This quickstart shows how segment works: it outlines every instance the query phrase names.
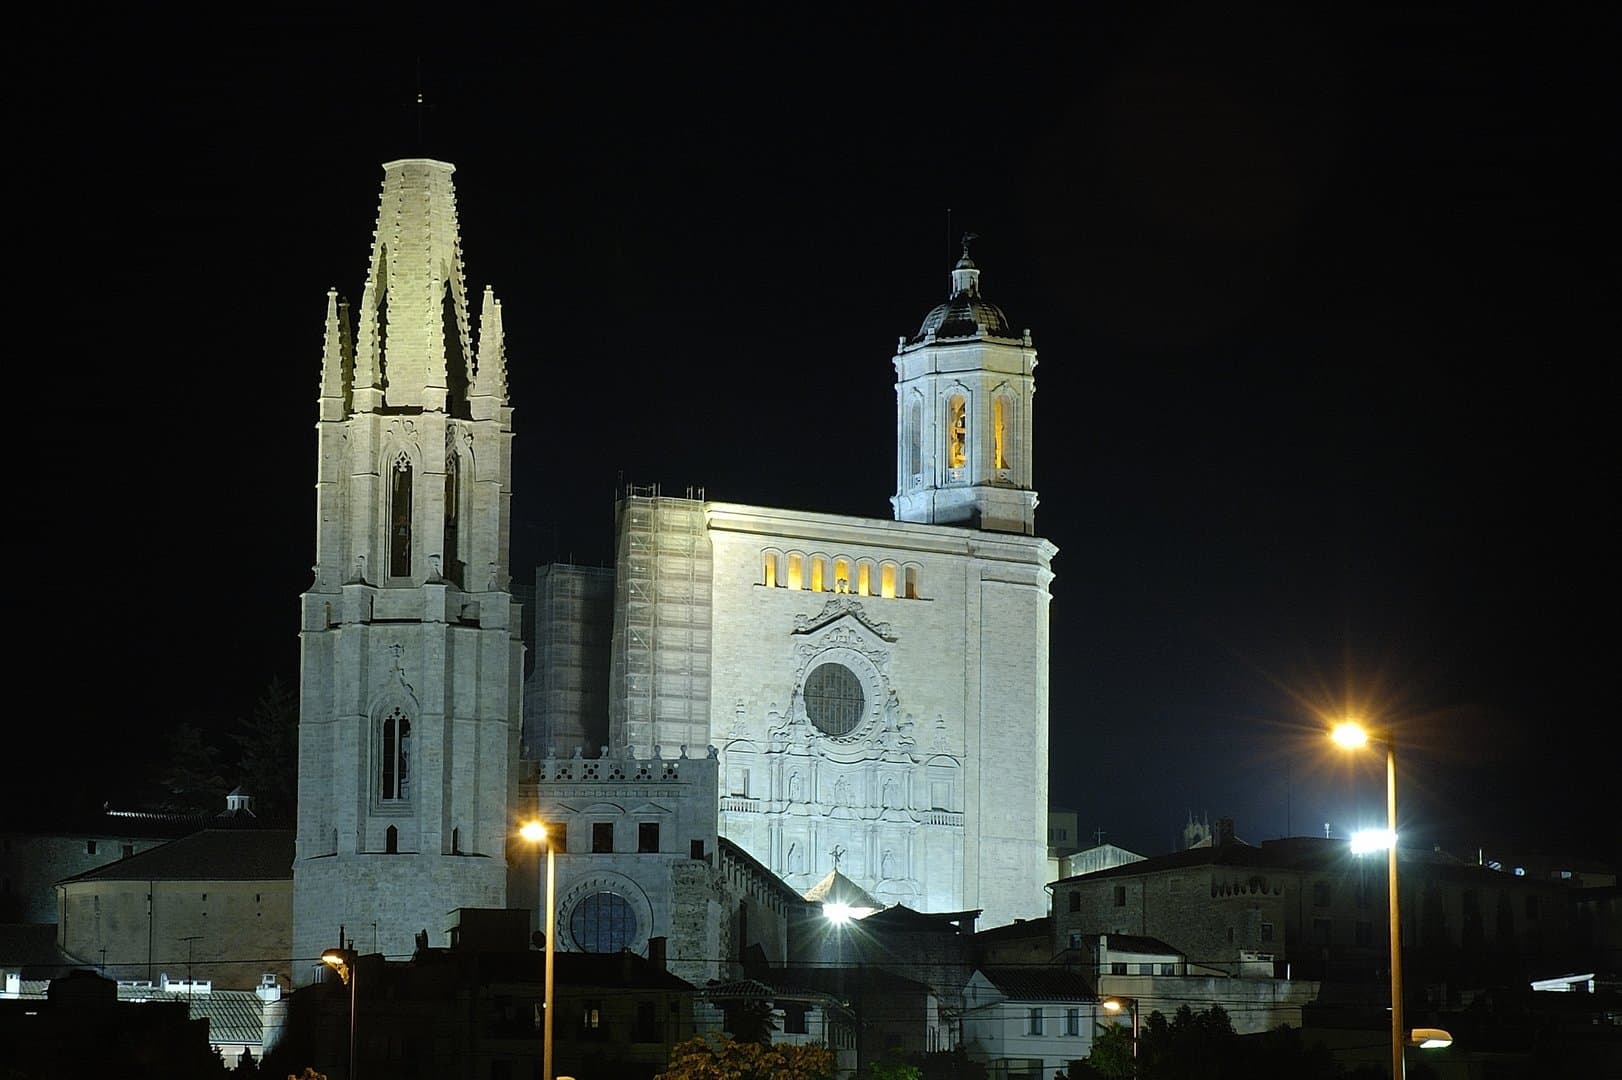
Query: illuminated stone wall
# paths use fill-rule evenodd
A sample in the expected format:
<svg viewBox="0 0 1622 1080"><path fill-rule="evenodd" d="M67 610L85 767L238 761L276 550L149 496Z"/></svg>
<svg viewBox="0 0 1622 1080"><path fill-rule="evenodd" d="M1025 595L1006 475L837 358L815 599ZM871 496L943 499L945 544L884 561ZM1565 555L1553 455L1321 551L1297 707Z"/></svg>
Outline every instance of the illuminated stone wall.
<svg viewBox="0 0 1622 1080"><path fill-rule="evenodd" d="M710 502L707 507L713 566L712 740L721 750L721 831L798 890L807 889L836 865L877 899L932 912L984 908L984 926L1045 914L1047 795L1047 612L1052 546L1040 538ZM865 596L854 571L843 584L832 568L888 565L901 572L893 597L872 577ZM817 670L830 664L849 673L836 701L819 700Z"/></svg>

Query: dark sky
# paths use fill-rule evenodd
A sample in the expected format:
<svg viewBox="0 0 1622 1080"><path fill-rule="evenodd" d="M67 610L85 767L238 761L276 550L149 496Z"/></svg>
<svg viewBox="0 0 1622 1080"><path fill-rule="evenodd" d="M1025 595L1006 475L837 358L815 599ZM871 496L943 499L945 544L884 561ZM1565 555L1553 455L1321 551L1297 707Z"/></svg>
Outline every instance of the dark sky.
<svg viewBox="0 0 1622 1080"><path fill-rule="evenodd" d="M546 559L610 560L613 492L622 480L718 498L886 518L893 486L893 347L945 293L951 236L972 229L985 290L1040 349L1035 418L1038 530L1059 546L1053 590L1052 794L1091 830L1148 855L1170 850L1188 816L1232 816L1242 839L1345 831L1384 812L1381 773L1325 751L1320 717L1352 708L1397 725L1405 828L1462 850L1516 833L1545 849L1617 851L1614 663L1617 549L1613 371L1619 358L1616 25L1574 14L1426 4L1378 15L1237 6L1075 8L901 5L853 18L808 5L765 20L688 5L658 15L558 6L524 24L472 7L395 4L348 15L50 15L15 38L11 306L27 512L13 515L16 578L39 584L15 600L24 726L55 741L50 766L21 781L94 793L146 767L157 736L186 720L223 735L270 677L297 678L297 601L312 563L315 399L326 287L359 294L384 160L427 155L455 162L470 287L503 297L516 421L515 575Z"/></svg>

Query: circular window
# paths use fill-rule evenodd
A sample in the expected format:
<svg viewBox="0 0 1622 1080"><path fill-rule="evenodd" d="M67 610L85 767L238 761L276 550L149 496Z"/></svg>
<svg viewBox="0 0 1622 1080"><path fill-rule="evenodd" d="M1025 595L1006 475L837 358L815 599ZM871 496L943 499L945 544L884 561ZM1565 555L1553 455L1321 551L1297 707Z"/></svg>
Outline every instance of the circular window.
<svg viewBox="0 0 1622 1080"><path fill-rule="evenodd" d="M587 895L574 905L570 918L570 928L576 944L584 951L598 953L616 953L631 946L637 936L637 923L635 914L629 902L617 894L609 891L600 891Z"/></svg>
<svg viewBox="0 0 1622 1080"><path fill-rule="evenodd" d="M857 675L842 664L830 662L816 667L807 677L804 688L804 698L808 717L817 728L829 736L844 736L854 730L863 716L865 701L862 684Z"/></svg>

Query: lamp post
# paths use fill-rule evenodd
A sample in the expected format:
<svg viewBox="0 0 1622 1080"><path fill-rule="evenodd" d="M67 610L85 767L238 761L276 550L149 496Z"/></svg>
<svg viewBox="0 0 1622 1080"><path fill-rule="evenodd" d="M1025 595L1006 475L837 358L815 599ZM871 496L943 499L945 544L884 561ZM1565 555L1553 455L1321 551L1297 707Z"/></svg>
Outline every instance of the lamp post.
<svg viewBox="0 0 1622 1080"><path fill-rule="evenodd" d="M1139 1023L1138 1002L1136 998L1114 996L1100 1000L1100 1004L1107 1012L1117 1013L1124 1009L1129 1011L1131 1023L1133 1067L1134 1076L1138 1071L1139 1041Z"/></svg>
<svg viewBox="0 0 1622 1080"><path fill-rule="evenodd" d="M1401 966L1401 933L1399 908L1396 787L1394 741L1388 730L1384 740L1386 754L1388 833L1385 839L1388 845L1388 873L1392 1070L1393 1080L1405 1080L1404 1046L1406 1041L1403 1016L1403 988ZM1336 725L1331 736L1337 744L1347 748L1359 748L1370 743L1369 734L1359 723L1348 721Z"/></svg>
<svg viewBox="0 0 1622 1080"><path fill-rule="evenodd" d="M542 1080L554 1080L553 1064L554 952L556 914L554 845L550 843L545 826L536 820L522 825L520 835L532 844L546 843L546 912L544 946L544 991L542 1025Z"/></svg>
<svg viewBox="0 0 1622 1080"><path fill-rule="evenodd" d="M348 986L350 991L349 1044L349 1071L347 1080L355 1080L356 1066L356 966L357 955L354 950L341 947L324 951L321 957L322 961L337 971L342 982Z"/></svg>

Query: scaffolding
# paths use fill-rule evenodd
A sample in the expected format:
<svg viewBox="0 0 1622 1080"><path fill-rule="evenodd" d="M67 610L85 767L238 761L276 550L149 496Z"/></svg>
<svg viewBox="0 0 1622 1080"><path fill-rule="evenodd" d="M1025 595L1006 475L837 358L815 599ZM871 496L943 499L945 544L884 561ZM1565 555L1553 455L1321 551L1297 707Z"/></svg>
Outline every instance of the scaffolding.
<svg viewBox="0 0 1622 1080"><path fill-rule="evenodd" d="M657 485L628 485L617 506L616 579L609 713L611 745L630 748L640 757L650 756L656 744L665 756L674 756L683 744L694 754L710 742L711 594L712 563L702 490L689 488L684 498L662 496Z"/></svg>
<svg viewBox="0 0 1622 1080"><path fill-rule="evenodd" d="M550 752L557 756L571 757L578 747L584 757L595 757L608 740L608 693L614 602L614 571L610 568L557 563L541 566L536 573L534 616L535 665L525 684L522 756L537 761Z"/></svg>

